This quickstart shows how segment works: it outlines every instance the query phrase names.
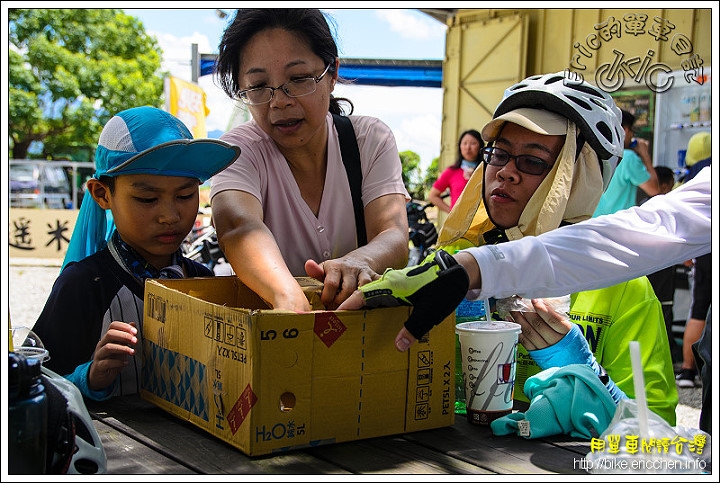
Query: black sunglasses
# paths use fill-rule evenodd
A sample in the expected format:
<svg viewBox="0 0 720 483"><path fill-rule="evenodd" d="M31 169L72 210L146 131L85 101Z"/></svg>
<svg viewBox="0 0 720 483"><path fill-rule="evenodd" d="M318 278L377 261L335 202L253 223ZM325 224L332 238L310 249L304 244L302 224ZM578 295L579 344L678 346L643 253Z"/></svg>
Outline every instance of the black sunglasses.
<svg viewBox="0 0 720 483"><path fill-rule="evenodd" d="M482 150L483 160L487 165L500 167L504 166L512 159L514 159L516 167L521 172L532 175L540 175L551 168L551 165L538 157L527 155L519 155L515 156L500 148L494 147L487 147Z"/></svg>

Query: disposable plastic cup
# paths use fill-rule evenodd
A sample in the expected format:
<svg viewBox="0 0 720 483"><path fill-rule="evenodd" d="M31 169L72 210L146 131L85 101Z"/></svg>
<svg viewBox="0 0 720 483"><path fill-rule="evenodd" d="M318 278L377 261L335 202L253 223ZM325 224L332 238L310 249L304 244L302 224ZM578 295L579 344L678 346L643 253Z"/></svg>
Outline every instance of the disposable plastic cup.
<svg viewBox="0 0 720 483"><path fill-rule="evenodd" d="M466 399L467 418L470 423L480 425L488 425L494 420L512 412L518 338L521 328L518 323L501 321L470 321L457 324L456 329L460 343L460 350Z"/></svg>
<svg viewBox="0 0 720 483"><path fill-rule="evenodd" d="M12 351L21 354L30 359L39 359L41 363L49 360L49 351L45 349L43 343L39 338L30 328L21 326L22 327L14 327L10 328Z"/></svg>

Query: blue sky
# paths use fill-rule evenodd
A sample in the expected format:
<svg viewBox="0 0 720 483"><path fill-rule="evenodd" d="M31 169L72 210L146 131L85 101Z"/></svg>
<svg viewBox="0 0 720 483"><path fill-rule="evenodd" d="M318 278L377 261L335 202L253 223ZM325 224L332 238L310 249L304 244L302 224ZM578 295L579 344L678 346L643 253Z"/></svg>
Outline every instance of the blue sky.
<svg viewBox="0 0 720 483"><path fill-rule="evenodd" d="M445 25L416 9L367 9L321 9L335 20L340 57L358 58L413 59L441 60L444 56L445 42ZM399 151L412 150L420 155L422 167L426 167L440 152L442 108L442 88L359 86L337 85L335 95L350 98L355 106L354 114L375 116L387 123L395 134ZM150 34L156 37L164 53L164 67L173 75L189 81L191 77L191 44L196 43L200 53L217 53L217 46L224 30L234 11L230 9L223 10L231 15L221 20L214 9L136 9L124 8L125 12L139 19ZM207 93L210 112L207 121L209 131L226 131L233 117L233 105L224 93L214 85L211 76L203 76L198 83ZM261 2L262 5L279 6L275 3Z"/></svg>

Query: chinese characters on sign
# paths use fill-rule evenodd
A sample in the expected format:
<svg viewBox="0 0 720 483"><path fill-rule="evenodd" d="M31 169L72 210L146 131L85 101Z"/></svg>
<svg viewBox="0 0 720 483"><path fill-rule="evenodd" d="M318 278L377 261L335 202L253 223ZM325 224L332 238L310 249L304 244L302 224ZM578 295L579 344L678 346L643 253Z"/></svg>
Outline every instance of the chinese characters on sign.
<svg viewBox="0 0 720 483"><path fill-rule="evenodd" d="M77 210L29 209L10 209L8 240L10 257L27 257L64 259L77 216Z"/></svg>
<svg viewBox="0 0 720 483"><path fill-rule="evenodd" d="M659 438L641 438L637 435L625 435L625 445L623 449L621 446L622 435L612 434L607 436L607 441L603 439L591 438L590 445L591 452L599 452L606 451L611 454L616 454L620 452L621 448L626 452L630 454L642 453L649 454L667 454L673 450L678 454L682 454L686 450L701 456L706 443L706 436L702 434L695 434L692 440L678 435L672 438L667 437Z"/></svg>

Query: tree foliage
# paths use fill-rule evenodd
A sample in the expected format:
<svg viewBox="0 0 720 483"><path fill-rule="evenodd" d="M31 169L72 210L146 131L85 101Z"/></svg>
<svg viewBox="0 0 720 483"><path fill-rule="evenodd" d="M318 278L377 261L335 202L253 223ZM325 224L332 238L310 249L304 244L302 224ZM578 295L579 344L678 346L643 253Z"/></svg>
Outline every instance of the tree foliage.
<svg viewBox="0 0 720 483"><path fill-rule="evenodd" d="M424 197L424 191L422 186L420 160L420 156L413 151L407 150L399 153L402 166L402 177L406 188L413 199L420 199Z"/></svg>
<svg viewBox="0 0 720 483"><path fill-rule="evenodd" d="M439 165L440 158L437 157L432 160L425 173L423 180L423 185L425 192L429 192L432 187L432 184L436 181L439 176L440 172Z"/></svg>
<svg viewBox="0 0 720 483"><path fill-rule="evenodd" d="M17 159L26 157L33 142L42 143L42 158L52 158L59 153L71 152L78 146L94 146L104 125L112 115L127 108L145 105L161 106L163 101L163 78L165 73L161 71L161 50L155 38L148 35L139 20L115 9L79 9L9 9L9 113L10 156Z"/></svg>
<svg viewBox="0 0 720 483"><path fill-rule="evenodd" d="M402 177L406 188L413 199L420 200L424 200L429 192L432 185L437 178L439 173L439 157L434 158L424 174L423 174L419 155L411 150L407 150L399 153L402 165Z"/></svg>

